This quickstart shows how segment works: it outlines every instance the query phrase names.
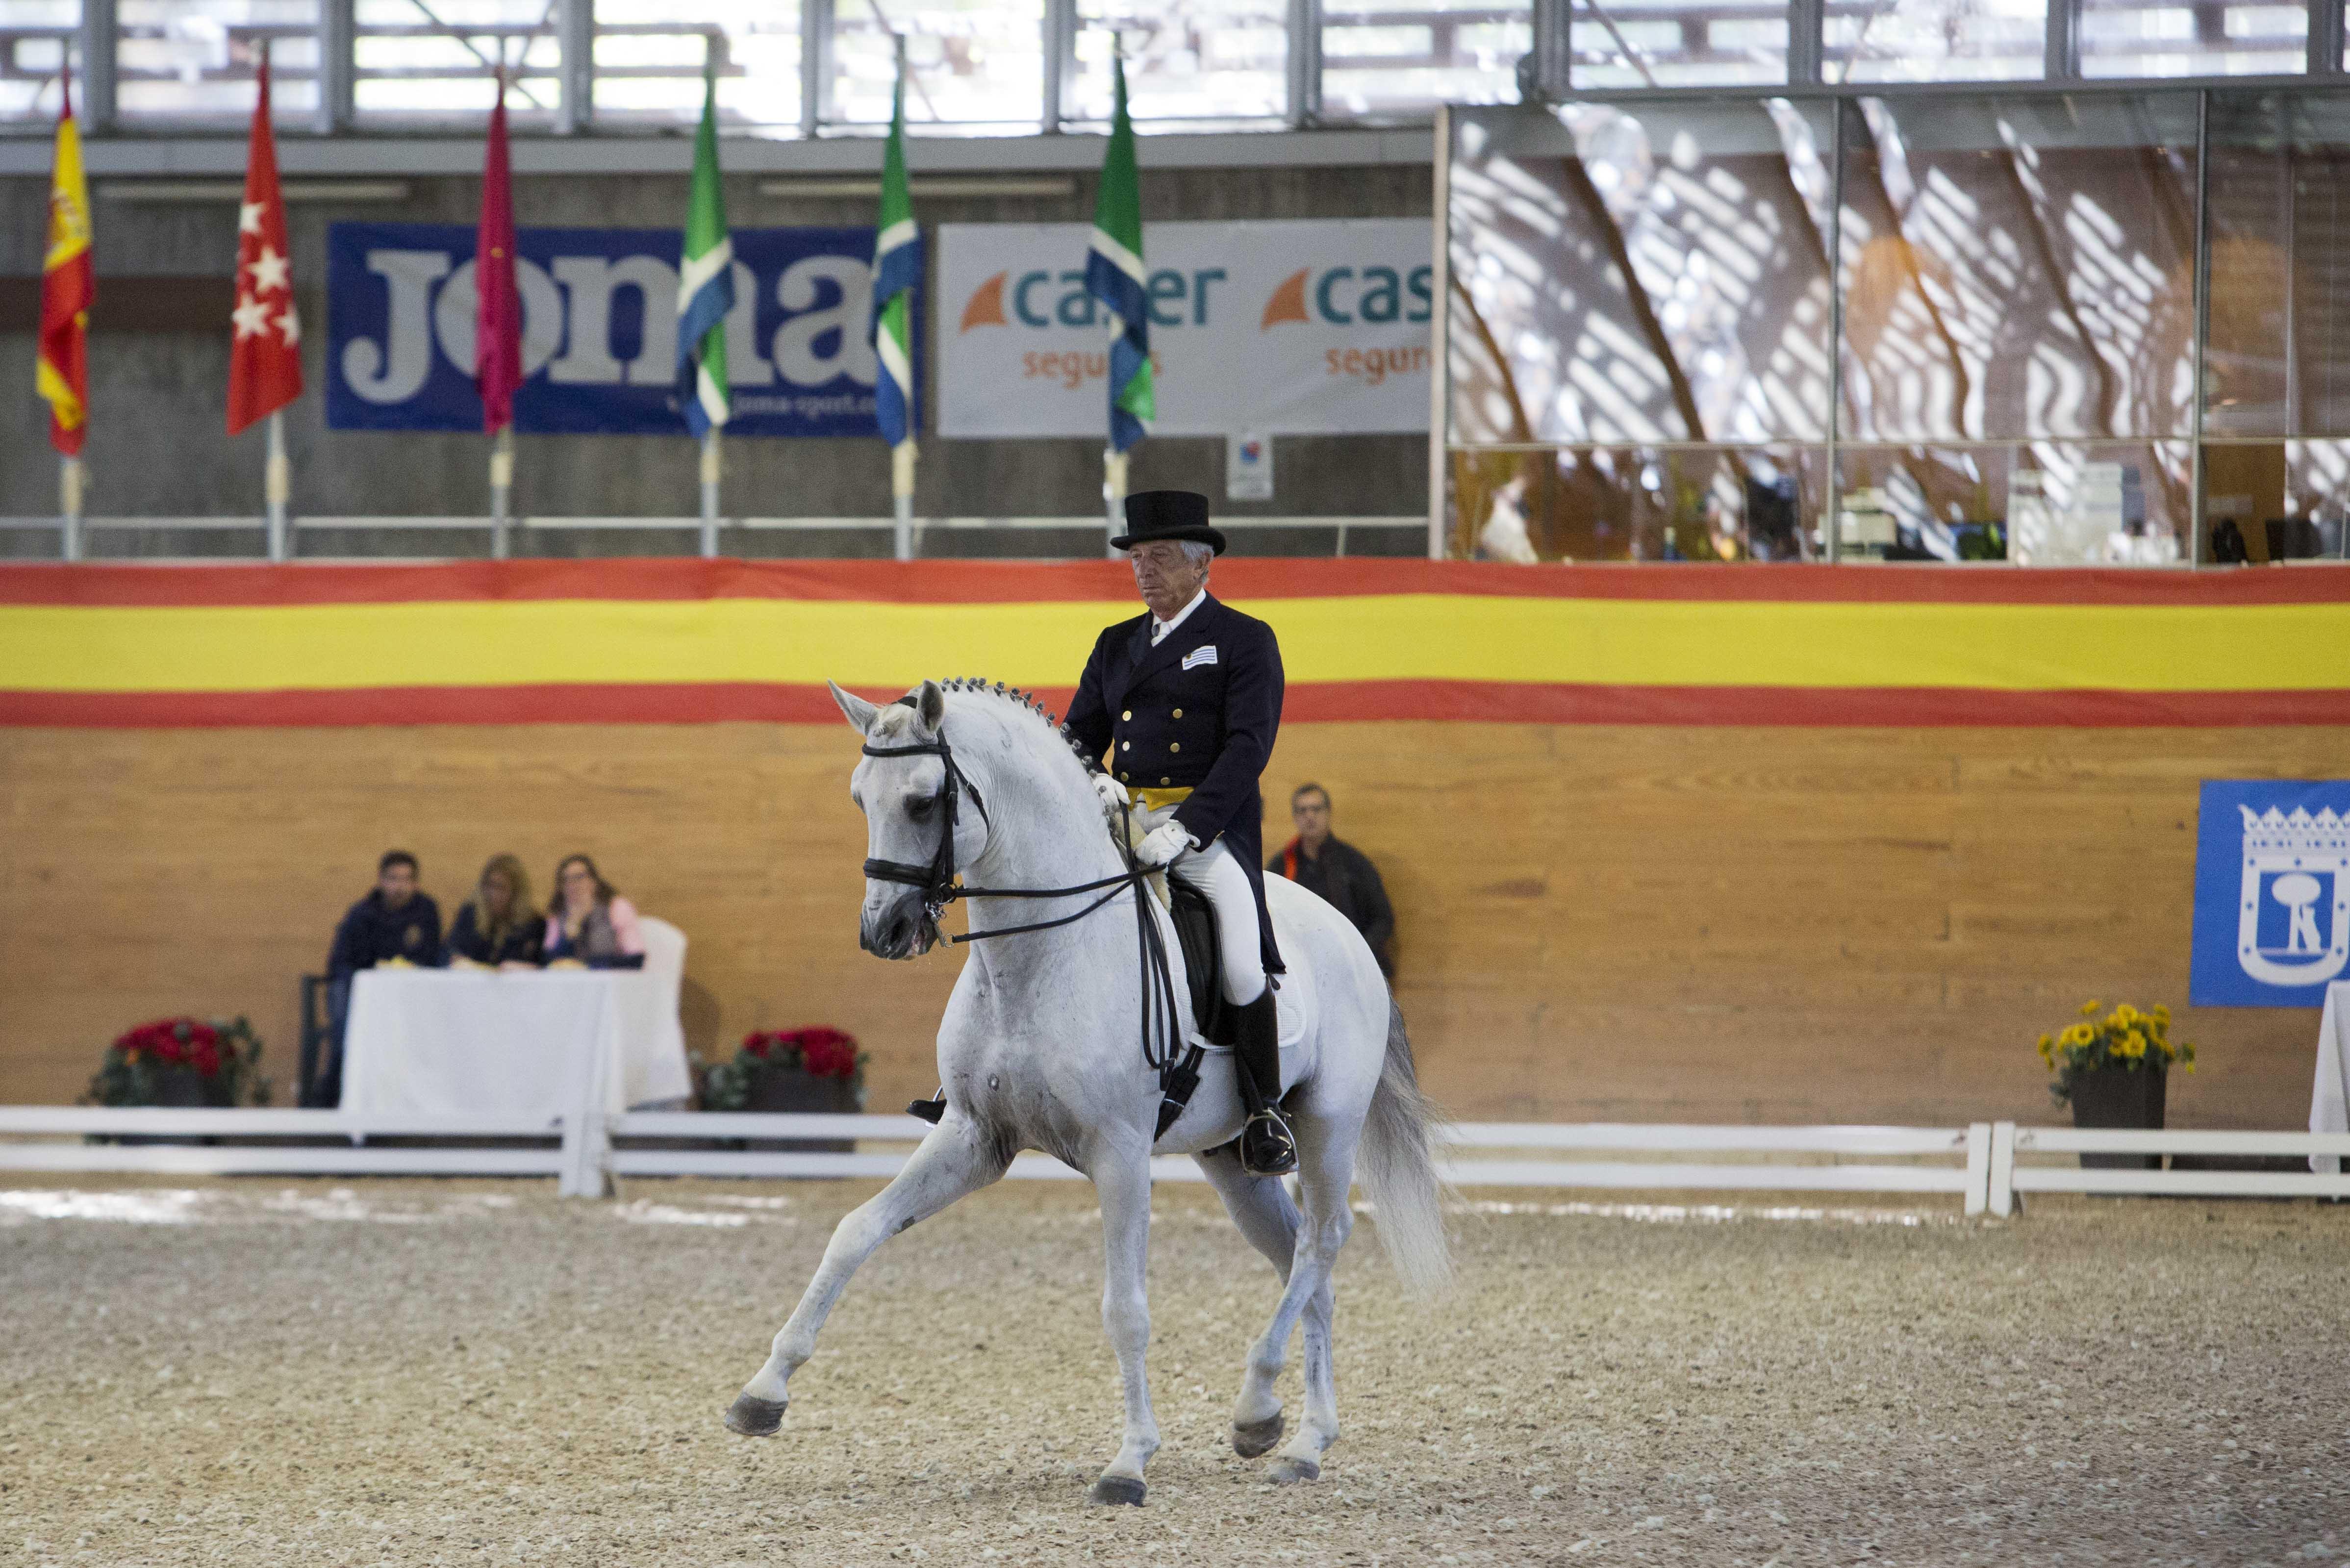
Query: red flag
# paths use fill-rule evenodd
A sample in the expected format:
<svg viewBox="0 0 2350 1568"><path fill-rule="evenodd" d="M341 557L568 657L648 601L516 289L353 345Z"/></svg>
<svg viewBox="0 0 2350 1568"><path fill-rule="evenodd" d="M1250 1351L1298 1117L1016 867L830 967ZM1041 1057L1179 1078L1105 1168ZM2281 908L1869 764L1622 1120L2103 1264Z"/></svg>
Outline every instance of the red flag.
<svg viewBox="0 0 2350 1568"><path fill-rule="evenodd" d="M484 432L494 434L512 425L514 395L522 382L521 313L515 276L515 236L504 77L499 73L498 98L490 120L475 258L477 297L475 382L483 402Z"/></svg>
<svg viewBox="0 0 2350 1568"><path fill-rule="evenodd" d="M57 451L68 457L79 455L88 427L87 332L88 313L95 297L89 206L78 126L72 113L69 94L61 78L62 103L57 134L41 294L41 310L36 365L36 390L51 406L49 438Z"/></svg>
<svg viewBox="0 0 2350 1568"><path fill-rule="evenodd" d="M227 433L234 435L298 398L303 386L299 345L300 328L291 282L289 249L271 123L269 61L265 52L258 71L259 96L252 125L245 184L240 211L236 302L234 313L227 414Z"/></svg>

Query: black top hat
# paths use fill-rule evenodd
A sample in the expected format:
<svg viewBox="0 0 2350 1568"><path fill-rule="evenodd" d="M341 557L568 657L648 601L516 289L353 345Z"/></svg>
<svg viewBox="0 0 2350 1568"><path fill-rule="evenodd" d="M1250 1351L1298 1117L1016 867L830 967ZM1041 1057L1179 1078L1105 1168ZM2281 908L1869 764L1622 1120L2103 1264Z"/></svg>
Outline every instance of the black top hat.
<svg viewBox="0 0 2350 1568"><path fill-rule="evenodd" d="M1155 490L1128 494L1124 503L1128 532L1109 539L1111 548L1123 550L1137 544L1164 539L1207 544L1219 556L1228 547L1225 535L1210 524L1207 497L1197 493L1173 490Z"/></svg>

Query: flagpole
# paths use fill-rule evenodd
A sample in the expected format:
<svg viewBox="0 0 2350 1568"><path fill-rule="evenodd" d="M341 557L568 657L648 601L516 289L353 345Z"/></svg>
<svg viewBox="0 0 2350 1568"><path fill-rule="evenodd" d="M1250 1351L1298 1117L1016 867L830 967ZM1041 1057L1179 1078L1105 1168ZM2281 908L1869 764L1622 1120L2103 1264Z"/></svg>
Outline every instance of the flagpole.
<svg viewBox="0 0 2350 1568"><path fill-rule="evenodd" d="M267 424L268 443L265 480L267 517L268 558L273 562L282 562L289 558L291 541L288 521L290 492L290 462L286 450L282 411L273 411Z"/></svg>
<svg viewBox="0 0 2350 1568"><path fill-rule="evenodd" d="M719 526L722 475L721 427L713 426L702 439L700 450L701 462L701 554L705 558L715 558L719 553Z"/></svg>
<svg viewBox="0 0 2350 1568"><path fill-rule="evenodd" d="M505 560L509 556L509 505L514 467L514 428L509 424L501 428L493 439L489 464L492 507L492 555L494 559Z"/></svg>
<svg viewBox="0 0 2350 1568"><path fill-rule="evenodd" d="M910 561L915 556L912 508L915 487L915 469L918 454L910 416L907 437L892 447L892 483L894 519L894 556L899 561ZM907 74L907 39L904 34L893 34L900 102Z"/></svg>
<svg viewBox="0 0 2350 1568"><path fill-rule="evenodd" d="M912 508L915 490L917 444L910 436L892 448L892 478L895 521L895 559L901 561L914 560L916 555Z"/></svg>
<svg viewBox="0 0 2350 1568"><path fill-rule="evenodd" d="M85 469L79 456L64 456L60 460L62 516L61 554L64 560L71 562L82 559L82 529L84 501Z"/></svg>
<svg viewBox="0 0 2350 1568"><path fill-rule="evenodd" d="M1123 507L1128 490L1128 454L1118 452L1113 447L1106 447L1104 453L1104 480L1102 491L1106 523L1105 547L1107 556L1117 558L1121 553L1107 542L1123 532Z"/></svg>

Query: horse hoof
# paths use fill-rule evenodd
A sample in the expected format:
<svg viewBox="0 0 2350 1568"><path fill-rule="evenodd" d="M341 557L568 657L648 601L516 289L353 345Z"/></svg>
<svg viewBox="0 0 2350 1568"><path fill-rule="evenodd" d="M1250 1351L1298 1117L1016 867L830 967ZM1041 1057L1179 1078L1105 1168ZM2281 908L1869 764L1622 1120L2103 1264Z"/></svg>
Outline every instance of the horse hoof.
<svg viewBox="0 0 2350 1568"><path fill-rule="evenodd" d="M789 1401L766 1401L745 1393L739 1396L727 1411L724 1419L727 1428L738 1434L750 1437L770 1437L777 1432Z"/></svg>
<svg viewBox="0 0 2350 1568"><path fill-rule="evenodd" d="M1253 1423L1233 1423L1232 1442L1236 1452L1242 1459L1254 1459L1273 1449L1281 1440L1285 1426L1284 1412L1276 1411L1273 1416Z"/></svg>
<svg viewBox="0 0 2350 1568"><path fill-rule="evenodd" d="M1321 1473L1318 1463L1313 1460L1285 1456L1277 1459L1267 1469L1266 1479L1274 1485L1286 1485L1318 1480Z"/></svg>
<svg viewBox="0 0 2350 1568"><path fill-rule="evenodd" d="M1089 1490L1088 1501L1090 1504L1111 1506L1143 1506L1147 1486L1143 1480L1120 1476L1104 1475L1097 1480Z"/></svg>

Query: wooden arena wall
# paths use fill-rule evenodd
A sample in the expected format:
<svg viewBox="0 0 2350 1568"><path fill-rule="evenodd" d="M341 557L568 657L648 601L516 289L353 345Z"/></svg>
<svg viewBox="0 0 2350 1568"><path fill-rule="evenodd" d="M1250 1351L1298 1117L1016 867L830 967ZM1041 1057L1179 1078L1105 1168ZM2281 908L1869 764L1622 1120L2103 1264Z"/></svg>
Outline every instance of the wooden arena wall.
<svg viewBox="0 0 2350 1568"><path fill-rule="evenodd" d="M1269 843L1285 837L1285 793L1309 778L1331 789L1340 832L1378 860L1399 913L1399 993L1430 1085L1457 1113L1482 1117L1929 1122L2052 1115L2031 1041L2087 998L2170 1002L2206 1064L2171 1090L2175 1122L2289 1128L2306 1118L2315 1013L2184 1008L2198 781L2210 777L2337 777L2350 771L2350 618L2310 571L2218 576L1668 568L1595 572L1234 562L1218 566L1219 590L1282 628L1294 687L1269 776ZM559 855L587 848L640 905L689 933L686 1029L697 1050L719 1054L745 1030L826 1021L851 1029L874 1054L871 1102L883 1107L931 1088L931 1034L961 954L886 966L855 949L864 827L845 790L855 751L806 660L879 692L922 670L1048 680L1083 651L1066 630L1122 613L1110 569L795 567L773 575L667 562L588 568L546 562L490 568L11 570L0 579L0 1101L69 1100L115 1031L164 1012L248 1012L290 1071L297 975L319 968L334 920L392 844L423 857L426 886L451 912L487 855L518 852L541 885ZM1841 637L1845 683L1804 682L1802 635ZM814 606L814 647L777 639ZM691 618L716 613L723 629L700 649Z"/></svg>

